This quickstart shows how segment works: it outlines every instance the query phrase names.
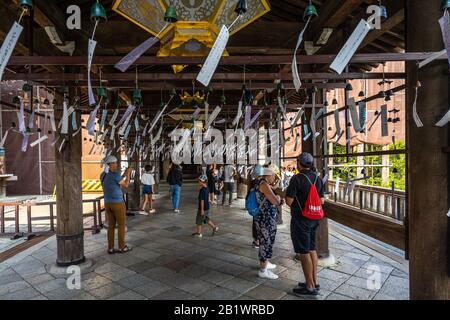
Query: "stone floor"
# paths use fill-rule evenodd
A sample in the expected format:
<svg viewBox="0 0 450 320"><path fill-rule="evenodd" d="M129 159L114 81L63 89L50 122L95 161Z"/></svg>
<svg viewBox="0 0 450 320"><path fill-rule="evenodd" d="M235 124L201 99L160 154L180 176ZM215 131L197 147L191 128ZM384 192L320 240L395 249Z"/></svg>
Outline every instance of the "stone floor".
<svg viewBox="0 0 450 320"><path fill-rule="evenodd" d="M251 219L243 209L243 200L236 201L232 207L214 206L210 212L211 218L220 225L220 230L214 237L210 236L210 230L205 230L203 239L192 238L196 211L195 185L183 186L180 215L176 215L171 210L170 200L167 196L157 201L158 214L154 216L138 215L127 220L127 242L134 248L130 253L110 255L106 253L106 229L97 235L85 234L85 255L93 264L81 278L81 289L68 289L64 278L49 272L56 259L56 239L52 237L12 258L0 264L0 299L176 299L307 299L289 294L298 281L303 279L300 264L293 260L293 253L289 231L289 217L285 215L285 223L279 228L272 262L278 265L276 272L281 277L277 280L265 280L257 277L258 264L257 250L251 247ZM406 264L391 260L335 232L330 232L330 248L338 263L332 267L319 269L318 277L322 289L320 295L312 299L328 299L332 300L349 299L409 299L408 278ZM370 270L379 270L378 274L379 288L369 288L368 281Z"/></svg>

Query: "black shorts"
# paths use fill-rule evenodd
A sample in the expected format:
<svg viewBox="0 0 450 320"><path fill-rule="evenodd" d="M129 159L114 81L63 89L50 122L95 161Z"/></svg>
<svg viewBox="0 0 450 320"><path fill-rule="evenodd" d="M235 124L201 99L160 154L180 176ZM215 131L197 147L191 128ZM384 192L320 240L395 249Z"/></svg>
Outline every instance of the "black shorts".
<svg viewBox="0 0 450 320"><path fill-rule="evenodd" d="M199 209L196 216L196 225L199 225L206 224L210 221L209 217L209 213L208 210L205 210L203 215L202 216Z"/></svg>
<svg viewBox="0 0 450 320"><path fill-rule="evenodd" d="M320 223L320 220L310 220L306 218L302 217L291 217L291 237L294 247L295 253L300 254L306 254L312 251L316 250L316 232L318 227Z"/></svg>

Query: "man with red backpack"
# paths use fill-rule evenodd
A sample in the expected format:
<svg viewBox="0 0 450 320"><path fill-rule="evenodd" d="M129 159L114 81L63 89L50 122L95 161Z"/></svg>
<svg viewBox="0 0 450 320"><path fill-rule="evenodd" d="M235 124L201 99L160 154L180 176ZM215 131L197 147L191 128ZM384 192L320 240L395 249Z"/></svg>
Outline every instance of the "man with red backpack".
<svg viewBox="0 0 450 320"><path fill-rule="evenodd" d="M318 256L315 248L316 242L316 232L319 225L320 221L324 216L322 205L324 202L324 185L322 180L315 171L313 166L314 160L312 155L305 152L300 155L299 159L300 173L296 175L292 178L286 191L286 203L291 207L291 237L295 251L299 255L306 283L299 282L298 287L293 289L293 293L301 295L317 295L320 288L317 282L317 274Z"/></svg>

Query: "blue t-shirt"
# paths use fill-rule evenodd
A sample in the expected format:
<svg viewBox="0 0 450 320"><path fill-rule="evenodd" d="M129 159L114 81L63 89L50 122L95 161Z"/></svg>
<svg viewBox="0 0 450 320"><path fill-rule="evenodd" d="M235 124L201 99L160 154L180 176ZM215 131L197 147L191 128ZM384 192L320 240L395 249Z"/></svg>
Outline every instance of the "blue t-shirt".
<svg viewBox="0 0 450 320"><path fill-rule="evenodd" d="M104 198L105 203L120 203L124 202L123 192L119 184L122 179L120 172L109 172L107 173L102 173L100 177L102 183Z"/></svg>
<svg viewBox="0 0 450 320"><path fill-rule="evenodd" d="M209 201L209 191L207 187L202 187L199 192L198 200L199 200L198 204L198 208L200 211L201 200L204 200L204 211L210 210L208 209L210 208Z"/></svg>

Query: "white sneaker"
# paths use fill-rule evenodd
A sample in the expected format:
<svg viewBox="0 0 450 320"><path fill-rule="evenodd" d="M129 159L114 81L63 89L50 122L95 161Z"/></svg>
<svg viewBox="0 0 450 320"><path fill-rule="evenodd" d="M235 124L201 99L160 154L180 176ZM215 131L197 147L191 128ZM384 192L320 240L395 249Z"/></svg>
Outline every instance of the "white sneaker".
<svg viewBox="0 0 450 320"><path fill-rule="evenodd" d="M274 274L273 272L266 268L267 269L261 270L261 268L258 274L259 277L271 280L275 280L278 279L278 275Z"/></svg>
<svg viewBox="0 0 450 320"><path fill-rule="evenodd" d="M176 213L180 213L180 210L176 209L173 211Z"/></svg>
<svg viewBox="0 0 450 320"><path fill-rule="evenodd" d="M151 214L152 214L156 212L156 211L157 210L153 209L148 212Z"/></svg>
<svg viewBox="0 0 450 320"><path fill-rule="evenodd" d="M267 262L267 266L266 268L270 270L272 270L276 268L278 266L274 264L273 264L269 261Z"/></svg>

